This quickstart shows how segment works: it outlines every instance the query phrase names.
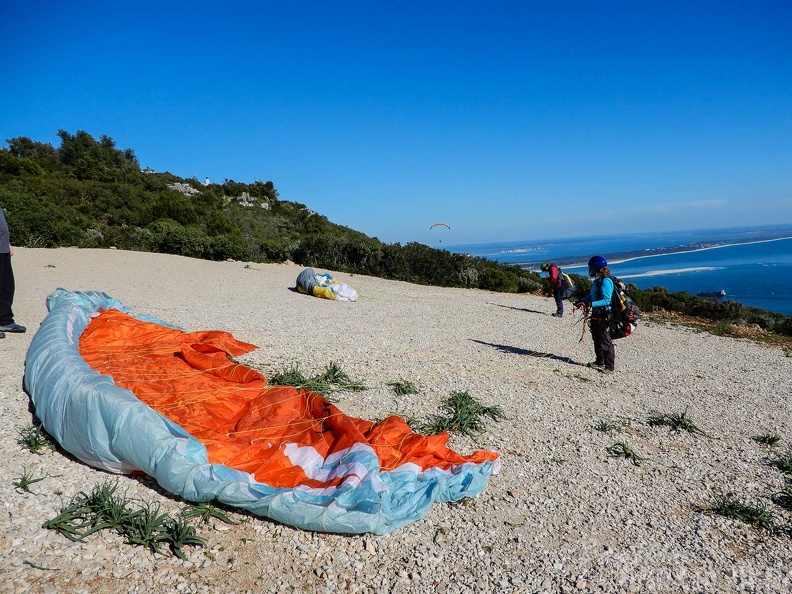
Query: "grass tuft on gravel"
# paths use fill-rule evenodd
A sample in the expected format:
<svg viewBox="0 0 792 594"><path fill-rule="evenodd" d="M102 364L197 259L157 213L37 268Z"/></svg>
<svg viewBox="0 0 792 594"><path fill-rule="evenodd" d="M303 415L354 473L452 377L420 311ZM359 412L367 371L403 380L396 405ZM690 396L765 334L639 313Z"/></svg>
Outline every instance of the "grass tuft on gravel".
<svg viewBox="0 0 792 594"><path fill-rule="evenodd" d="M186 518L198 518L201 523L208 524L211 518L215 518L227 524L239 524L233 520L221 509L207 502L203 502L191 506L185 509L181 514Z"/></svg>
<svg viewBox="0 0 792 594"><path fill-rule="evenodd" d="M755 506L744 503L730 495L722 494L717 494L709 504L701 508L700 511L706 514L713 514L741 521L762 528L768 528L772 523L772 514L764 505L757 505Z"/></svg>
<svg viewBox="0 0 792 594"><path fill-rule="evenodd" d="M778 454L769 459L768 463L782 472L788 475L792 474L792 450L788 450L782 454Z"/></svg>
<svg viewBox="0 0 792 594"><path fill-rule="evenodd" d="M772 499L775 504L784 509L788 511L792 511L792 483L788 482L787 483L784 488L779 492L773 495Z"/></svg>
<svg viewBox="0 0 792 594"><path fill-rule="evenodd" d="M52 449L53 445L49 438L48 434L39 426L30 425L26 427L17 428L17 433L21 436L17 439L17 443L23 446L32 453L42 455L45 447Z"/></svg>
<svg viewBox="0 0 792 594"><path fill-rule="evenodd" d="M399 396L404 395L418 394L418 391L413 382L403 379L399 379L399 380L385 384L394 389L395 394Z"/></svg>
<svg viewBox="0 0 792 594"><path fill-rule="evenodd" d="M422 434L433 435L446 431L461 433L469 437L485 431L484 419L488 418L497 421L504 419L505 415L499 406L484 406L466 391L454 391L442 406L445 414L432 416L427 422L417 427Z"/></svg>
<svg viewBox="0 0 792 594"><path fill-rule="evenodd" d="M613 445L607 447L606 450L610 457L617 457L626 459L636 466L640 466L640 462L646 458L638 455L625 441L615 442Z"/></svg>
<svg viewBox="0 0 792 594"><path fill-rule="evenodd" d="M606 419L599 419L592 427L597 431L607 433L613 431L617 432L621 430L621 425L614 421Z"/></svg>
<svg viewBox="0 0 792 594"><path fill-rule="evenodd" d="M329 399L331 394L335 391L340 390L362 391L367 389L363 383L358 381L352 381L336 362L331 362L322 374L311 378L306 377L299 368L299 363L287 368L274 374L268 381L268 385L273 386L279 385L284 386L290 386L310 391Z"/></svg>
<svg viewBox="0 0 792 594"><path fill-rule="evenodd" d="M128 498L117 495L118 482L107 482L95 485L90 493L82 492L61 505L59 514L43 523L42 528L53 530L75 542L82 542L90 535L101 530L110 529L124 537L127 543L148 548L153 553L164 554L162 547L168 547L172 554L183 560L188 560L183 549L188 546L206 546L206 540L198 535L194 522L197 517L207 523L211 516L229 523L233 523L224 513L207 503L185 509L176 518L161 510L159 504L152 504L144 501L136 505Z"/></svg>
<svg viewBox="0 0 792 594"><path fill-rule="evenodd" d="M47 476L36 478L33 477L32 473L27 471L26 467L23 467L23 473L21 477L17 478L15 482L11 482L18 492L22 492L33 493L30 489L30 485L45 480Z"/></svg>
<svg viewBox="0 0 792 594"><path fill-rule="evenodd" d="M677 432L686 431L692 434L710 437L694 424L687 415L687 409L680 413L662 413L655 411L650 411L647 422L651 427L660 426L667 426L673 431Z"/></svg>
<svg viewBox="0 0 792 594"><path fill-rule="evenodd" d="M776 434L766 433L762 433L751 437L752 440L760 444L765 445L772 447L776 445L782 438Z"/></svg>

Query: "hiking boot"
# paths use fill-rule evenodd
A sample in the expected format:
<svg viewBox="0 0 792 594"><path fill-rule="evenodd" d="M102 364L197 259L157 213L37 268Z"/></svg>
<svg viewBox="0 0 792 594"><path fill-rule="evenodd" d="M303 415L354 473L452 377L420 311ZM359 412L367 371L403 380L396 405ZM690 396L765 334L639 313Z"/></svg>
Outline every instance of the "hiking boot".
<svg viewBox="0 0 792 594"><path fill-rule="evenodd" d="M615 369L603 368L599 370L601 371L600 372L604 374L613 374Z"/></svg>
<svg viewBox="0 0 792 594"><path fill-rule="evenodd" d="M0 339L5 338L5 333L0 331Z"/></svg>
<svg viewBox="0 0 792 594"><path fill-rule="evenodd" d="M551 314L552 317L556 317L559 318L563 317L563 313L556 312L556 313Z"/></svg>
<svg viewBox="0 0 792 594"><path fill-rule="evenodd" d="M12 323L5 326L0 326L0 332L21 333L26 332L26 328L16 323Z"/></svg>
<svg viewBox="0 0 792 594"><path fill-rule="evenodd" d="M600 370L604 368L604 364L595 361L595 362L588 363L586 366L589 368L592 368Z"/></svg>

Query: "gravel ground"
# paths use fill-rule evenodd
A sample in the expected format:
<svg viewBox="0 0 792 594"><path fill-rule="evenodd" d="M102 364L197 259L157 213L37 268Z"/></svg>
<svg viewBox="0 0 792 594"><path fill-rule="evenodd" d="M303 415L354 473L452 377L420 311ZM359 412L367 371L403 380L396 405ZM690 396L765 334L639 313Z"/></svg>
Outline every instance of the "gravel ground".
<svg viewBox="0 0 792 594"><path fill-rule="evenodd" d="M609 377L577 364L593 360L591 341L575 315L554 319L552 298L428 287L355 275L333 274L361 292L358 303L331 302L291 292L300 266L203 261L167 255L105 250L17 248L13 261L17 284L15 315L29 332L0 339L0 456L0 593L294 592L789 592L792 588L791 515L770 499L785 486L783 474L766 463L773 451L750 438L763 432L781 435L780 454L792 438L792 359L779 349L646 320L630 338L617 342L617 372ZM222 329L260 348L242 359L269 374L297 363L306 375L319 374L332 361L369 389L337 394L339 407L350 415L373 419L392 413L423 418L437 410L452 390L467 390L483 404L500 406L508 416L475 439L453 435L449 445L466 454L483 447L501 452L502 470L478 497L455 504L437 504L425 518L386 536L346 536L305 532L233 511L236 526L217 522L200 529L209 546L188 550L189 562L125 544L120 536L102 530L78 544L40 526L59 512L63 500L115 477L88 467L58 449L35 455L17 444L18 429L31 425L33 416L22 384L26 349L46 313L45 296L57 288L103 291L134 309L193 330ZM765 506L773 513L775 529L767 530L697 510L719 493L730 494L748 504ZM118 477L119 491L176 513L185 506L144 477ZM648 425L650 411L686 414L708 437ZM639 465L608 455L606 448L622 440L644 458ZM420 393L397 397L387 383L402 379L414 381ZM41 480L30 485L31 494L13 486L26 473ZM622 430L596 431L600 419L618 422Z"/></svg>

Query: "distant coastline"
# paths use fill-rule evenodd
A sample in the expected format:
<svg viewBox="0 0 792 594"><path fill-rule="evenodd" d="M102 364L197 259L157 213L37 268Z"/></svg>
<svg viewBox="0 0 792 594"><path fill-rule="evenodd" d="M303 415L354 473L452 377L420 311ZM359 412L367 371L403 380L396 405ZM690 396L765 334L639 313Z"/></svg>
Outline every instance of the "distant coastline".
<svg viewBox="0 0 792 594"><path fill-rule="evenodd" d="M659 270L633 274L622 275L618 277L624 280L638 278L642 278L656 276L661 276L669 274L678 274L692 272L696 272L716 270L719 268L715 267L703 266L705 267L691 267L675 269Z"/></svg>
<svg viewBox="0 0 792 594"><path fill-rule="evenodd" d="M689 247L687 246L682 246L663 248L657 248L657 253L619 258L619 253L613 256L609 263L613 265L619 264L671 254L684 254L737 246L749 245L765 243L788 240L792 240L792 236L786 237L748 241L714 245L707 245L690 249L677 249ZM567 268L583 268L587 266L587 262L581 262L577 263L564 263ZM676 271L662 271L663 275ZM694 269L677 270L677 272L683 272ZM709 268L700 268L696 270L711 269ZM651 276L648 273L642 276ZM534 269L523 267L530 270Z"/></svg>
<svg viewBox="0 0 792 594"><path fill-rule="evenodd" d="M622 263L640 258L679 253L688 253L712 249L792 239L792 223L770 225L697 229L679 231L653 232L607 236L587 236L583 237L534 239L452 245L446 248L452 251L474 257L482 257L536 272L541 263L547 261L570 267L584 266L591 254L601 254L614 263Z"/></svg>
<svg viewBox="0 0 792 594"><path fill-rule="evenodd" d="M792 315L792 224L785 224L769 227L747 227L633 234L606 237L556 238L544 242L532 240L459 246L457 251L537 272L542 262L554 262L569 273L586 276L588 259L595 254L605 257L612 266L614 274L642 290L661 287L670 292L683 292L695 295L701 292L724 291L729 299L769 311Z"/></svg>

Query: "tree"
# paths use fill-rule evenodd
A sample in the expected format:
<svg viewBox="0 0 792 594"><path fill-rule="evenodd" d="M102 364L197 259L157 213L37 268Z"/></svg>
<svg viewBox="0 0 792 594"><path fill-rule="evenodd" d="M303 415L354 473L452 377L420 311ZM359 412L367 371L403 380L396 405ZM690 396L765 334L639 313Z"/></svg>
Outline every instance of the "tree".
<svg viewBox="0 0 792 594"><path fill-rule="evenodd" d="M38 142L26 137L17 137L5 141L9 146L8 150L14 155L19 158L31 160L48 171L56 170L60 168L60 159L59 152L51 144Z"/></svg>
<svg viewBox="0 0 792 594"><path fill-rule="evenodd" d="M58 134L61 139L60 156L62 164L74 174L79 179L94 179L107 182L122 178L126 174L131 172L139 173L140 169L138 161L132 150L128 149L122 151L115 148L115 140L103 134L98 143L88 132L78 131L74 136L63 130L59 130Z"/></svg>

